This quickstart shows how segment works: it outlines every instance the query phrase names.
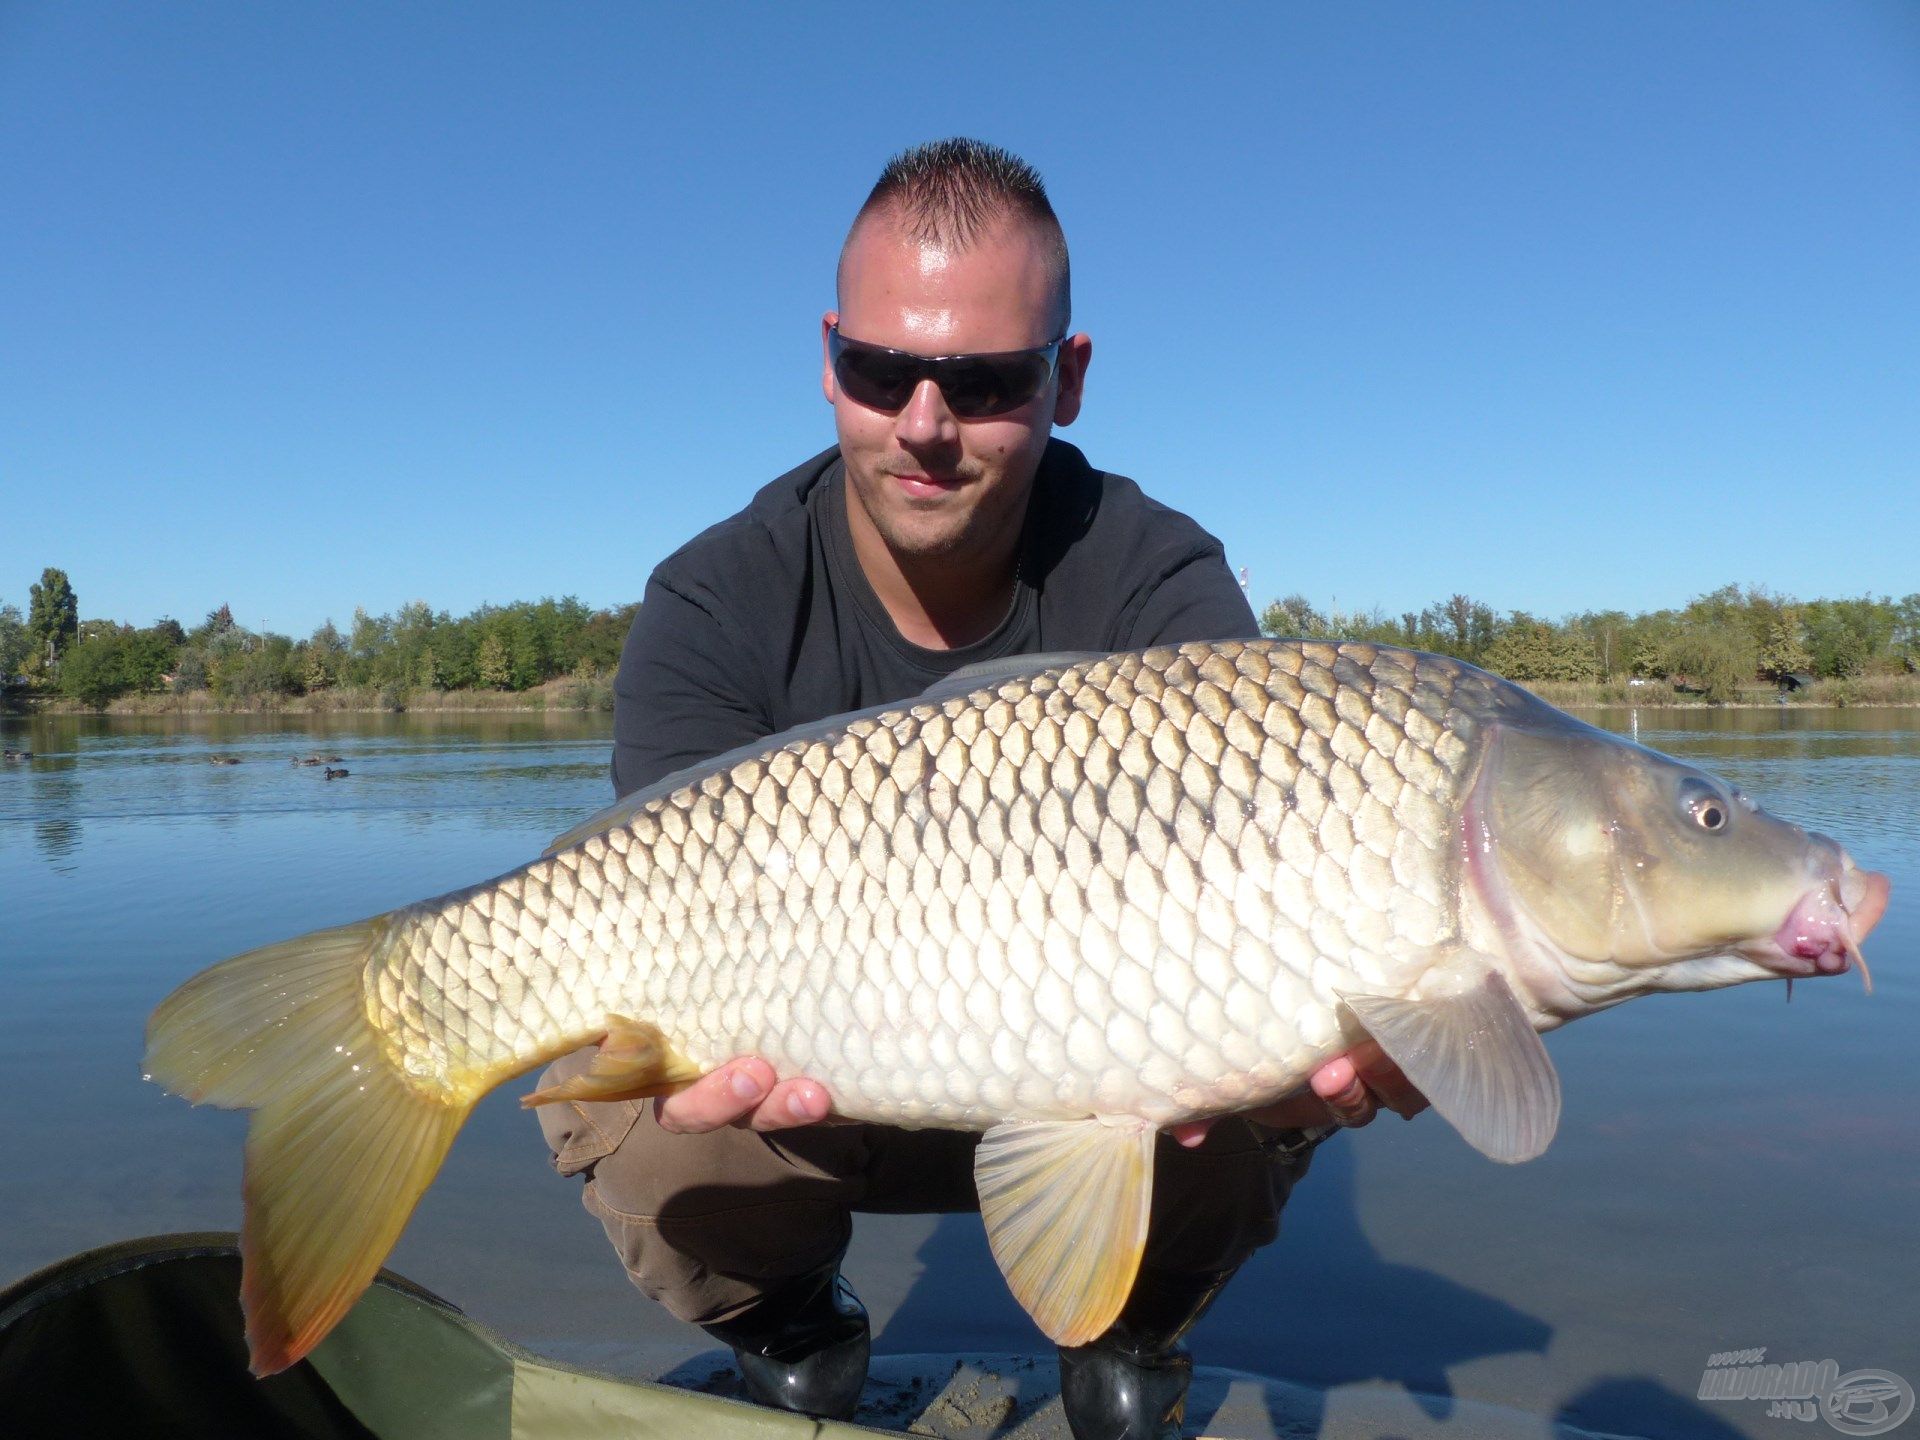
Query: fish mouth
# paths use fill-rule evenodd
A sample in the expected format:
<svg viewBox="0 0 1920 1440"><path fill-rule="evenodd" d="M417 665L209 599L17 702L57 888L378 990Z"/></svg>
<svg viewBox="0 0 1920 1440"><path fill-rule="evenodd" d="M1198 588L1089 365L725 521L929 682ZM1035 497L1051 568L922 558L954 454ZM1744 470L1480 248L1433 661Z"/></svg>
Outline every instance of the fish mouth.
<svg viewBox="0 0 1920 1440"><path fill-rule="evenodd" d="M1848 864L1840 876L1817 886L1803 895L1775 933L1753 949L1753 958L1787 979L1840 974L1857 966L1868 994L1872 992L1872 978L1859 945L1884 915L1890 892L1890 878L1878 872L1862 871Z"/></svg>

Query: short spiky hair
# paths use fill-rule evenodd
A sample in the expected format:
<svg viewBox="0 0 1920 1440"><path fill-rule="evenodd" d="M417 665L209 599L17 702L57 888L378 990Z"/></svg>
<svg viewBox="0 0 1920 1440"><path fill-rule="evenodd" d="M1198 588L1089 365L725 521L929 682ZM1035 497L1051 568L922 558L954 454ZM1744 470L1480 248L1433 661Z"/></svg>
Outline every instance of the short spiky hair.
<svg viewBox="0 0 1920 1440"><path fill-rule="evenodd" d="M1049 265L1056 270L1060 328L1063 333L1070 314L1070 272L1066 240L1037 170L1012 153L981 141L958 137L921 144L891 158L849 229L848 247L863 222L882 213L914 240L965 250L1010 221L1033 226L1047 248ZM843 245L841 265L843 272L847 250Z"/></svg>

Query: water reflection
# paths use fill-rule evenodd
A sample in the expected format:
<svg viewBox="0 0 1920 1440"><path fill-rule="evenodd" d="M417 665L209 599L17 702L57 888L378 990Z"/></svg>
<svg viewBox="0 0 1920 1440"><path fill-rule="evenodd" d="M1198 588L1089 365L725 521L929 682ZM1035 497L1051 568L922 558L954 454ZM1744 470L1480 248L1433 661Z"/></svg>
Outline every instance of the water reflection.
<svg viewBox="0 0 1920 1440"><path fill-rule="evenodd" d="M1867 736L1892 736L1911 746L1915 740L1915 711L1909 707L1874 707L1841 709L1800 706L1709 707L1705 706L1665 707L1594 706L1578 708L1574 713L1606 728L1628 732L1636 714L1648 729L1718 735L1771 735L1783 733L1824 733Z"/></svg>
<svg viewBox="0 0 1920 1440"><path fill-rule="evenodd" d="M75 819L55 816L36 820L34 826L36 845L44 859L57 869L65 868L59 864L78 849L81 837L81 828Z"/></svg>
<svg viewBox="0 0 1920 1440"><path fill-rule="evenodd" d="M77 761L71 754L45 754L37 752L29 763L27 792L36 846L43 858L58 870L68 868L63 863L79 848L82 832L79 816L82 777L78 773Z"/></svg>

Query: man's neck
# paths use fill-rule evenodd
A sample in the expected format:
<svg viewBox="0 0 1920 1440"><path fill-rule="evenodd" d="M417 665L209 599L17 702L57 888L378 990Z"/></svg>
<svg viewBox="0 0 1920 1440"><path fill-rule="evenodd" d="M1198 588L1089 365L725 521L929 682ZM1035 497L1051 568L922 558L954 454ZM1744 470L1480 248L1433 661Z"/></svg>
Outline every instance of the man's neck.
<svg viewBox="0 0 1920 1440"><path fill-rule="evenodd" d="M881 536L854 495L845 492L845 511L855 556L870 587L905 641L932 650L959 649L985 638L1001 624L1013 603L1020 535L1017 531L999 540L992 552L948 556L900 556Z"/></svg>

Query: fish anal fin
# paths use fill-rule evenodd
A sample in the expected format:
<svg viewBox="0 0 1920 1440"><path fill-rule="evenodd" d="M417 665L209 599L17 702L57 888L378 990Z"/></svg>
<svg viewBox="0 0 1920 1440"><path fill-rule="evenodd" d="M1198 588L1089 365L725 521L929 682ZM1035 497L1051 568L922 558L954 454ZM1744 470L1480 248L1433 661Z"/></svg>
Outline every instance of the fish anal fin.
<svg viewBox="0 0 1920 1440"><path fill-rule="evenodd" d="M671 1092L698 1078L703 1072L674 1050L657 1024L614 1014L608 1017L607 1033L587 1071L523 1097L522 1106L529 1108L565 1100L598 1102L646 1098Z"/></svg>
<svg viewBox="0 0 1920 1440"><path fill-rule="evenodd" d="M1145 1244L1151 1201L1155 1128L1139 1121L1088 1120L1011 1122L991 1128L982 1139L975 1160L976 1185L989 1244L1013 1294L1049 1338L1063 1347L1087 1344L1111 1326L1131 1292Z"/></svg>
<svg viewBox="0 0 1920 1440"><path fill-rule="evenodd" d="M1534 1158L1547 1148L1556 1130L1561 1107L1559 1079L1545 1047L1500 971L1487 967L1455 995L1417 1000L1358 994L1340 996L1389 1057L1469 1143L1496 1162L1516 1163Z"/></svg>

